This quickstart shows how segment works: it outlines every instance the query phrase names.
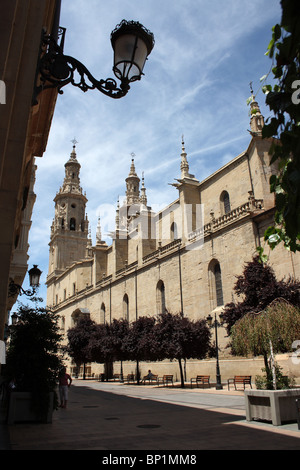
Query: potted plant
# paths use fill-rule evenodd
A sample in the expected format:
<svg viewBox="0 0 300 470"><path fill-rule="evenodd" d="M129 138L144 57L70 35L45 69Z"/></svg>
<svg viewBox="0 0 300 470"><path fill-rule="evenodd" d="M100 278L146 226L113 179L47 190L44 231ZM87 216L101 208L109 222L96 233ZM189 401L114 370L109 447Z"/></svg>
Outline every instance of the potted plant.
<svg viewBox="0 0 300 470"><path fill-rule="evenodd" d="M241 355L255 354L264 356L266 377L256 377L256 389L245 390L246 417L248 421L256 419L271 421L275 425L279 425L286 421L297 421L297 411L294 400L300 399L300 388L293 388L293 380L283 375L281 370L276 363L274 354L289 351L294 340L300 336L300 309L281 299L271 303L264 311L256 313L249 313L237 322L232 329L232 347L236 354Z"/></svg>
<svg viewBox="0 0 300 470"><path fill-rule="evenodd" d="M62 358L59 353L59 343L61 338L58 325L58 316L54 313L37 305L33 307L20 305L15 324L10 326L10 335L4 372L8 384L13 384L13 389L8 385L9 394L8 407L8 424L20 421L34 421L51 422L53 409L57 406L57 398L56 389L58 373L62 366Z"/></svg>

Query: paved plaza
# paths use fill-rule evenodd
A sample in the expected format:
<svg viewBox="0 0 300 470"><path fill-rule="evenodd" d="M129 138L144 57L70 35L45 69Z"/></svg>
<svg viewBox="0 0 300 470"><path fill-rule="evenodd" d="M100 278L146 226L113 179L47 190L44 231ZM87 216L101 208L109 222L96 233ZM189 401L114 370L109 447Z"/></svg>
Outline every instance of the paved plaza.
<svg viewBox="0 0 300 470"><path fill-rule="evenodd" d="M300 432L296 423L276 427L269 423L247 422L245 418L244 395L242 391L235 391L208 389L198 389L136 385L127 385L118 383L74 380L69 393L68 408L55 410L52 424L36 424L30 423L16 424L5 427L6 433L2 433L1 449L14 450L76 450L123 451L129 452L140 451L156 451L237 450L300 450Z"/></svg>

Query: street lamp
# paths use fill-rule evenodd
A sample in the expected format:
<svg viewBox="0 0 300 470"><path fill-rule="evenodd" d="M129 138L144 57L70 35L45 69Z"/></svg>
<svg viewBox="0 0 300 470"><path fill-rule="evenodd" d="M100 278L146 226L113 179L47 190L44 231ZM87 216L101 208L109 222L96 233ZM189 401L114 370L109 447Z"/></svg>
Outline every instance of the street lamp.
<svg viewBox="0 0 300 470"><path fill-rule="evenodd" d="M36 266L38 265L33 265L33 268L30 269L28 273L29 274L30 284L33 288L37 288L39 286L40 278L42 271Z"/></svg>
<svg viewBox="0 0 300 470"><path fill-rule="evenodd" d="M223 389L222 382L221 384L221 379L219 363L218 342L218 335L217 333L218 327L222 326L223 322L223 316L222 312L219 316L221 323L218 322L216 316L216 312L214 312L215 319L213 320L212 316L209 314L207 318L207 322L208 326L212 328L214 327L215 328L216 348L216 389L219 390Z"/></svg>
<svg viewBox="0 0 300 470"><path fill-rule="evenodd" d="M111 42L114 52L114 60L113 71L115 75L121 82L119 89L117 83L113 78L96 80L85 66L75 58L63 54L66 28L58 28L57 34L48 35L43 31L42 35L40 53L37 70L37 76L39 76L40 84L35 86L34 99L34 104L36 104L36 98L41 91L48 88L57 88L59 94L63 94L62 87L70 83L85 92L90 89L97 89L106 95L112 98L120 98L126 95L130 87L130 83L141 79L145 63L154 46L154 38L153 34L138 22L122 20L111 33ZM60 44L57 42L60 37Z"/></svg>
<svg viewBox="0 0 300 470"><path fill-rule="evenodd" d="M10 280L8 292L8 297L12 297L16 295L23 295L23 294L29 297L34 296L39 285L40 277L42 273L37 266L38 265L33 265L33 269L32 267L28 272L30 285L33 288L30 290L24 290L21 285L14 283L12 279Z"/></svg>

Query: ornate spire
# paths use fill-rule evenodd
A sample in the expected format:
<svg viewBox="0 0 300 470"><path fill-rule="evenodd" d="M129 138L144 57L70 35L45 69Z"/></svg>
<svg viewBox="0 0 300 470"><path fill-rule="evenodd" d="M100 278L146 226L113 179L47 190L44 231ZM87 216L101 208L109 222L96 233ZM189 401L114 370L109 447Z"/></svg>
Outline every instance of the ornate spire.
<svg viewBox="0 0 300 470"><path fill-rule="evenodd" d="M101 244L102 240L101 228L100 219L100 214L98 217L98 220L96 232L96 245Z"/></svg>
<svg viewBox="0 0 300 470"><path fill-rule="evenodd" d="M140 179L137 175L135 169L134 160L132 157L130 170L128 177L126 179L126 189L127 205L138 203L139 199L139 194L140 192L139 187ZM133 157L134 154L131 154L132 156Z"/></svg>
<svg viewBox="0 0 300 470"><path fill-rule="evenodd" d="M144 185L144 171L142 174L142 185L141 192L140 201L143 205L147 206L147 202L146 189Z"/></svg>
<svg viewBox="0 0 300 470"><path fill-rule="evenodd" d="M189 165L187 159L187 154L185 150L184 137L183 135L182 138L182 144L181 163L180 167L181 171L181 179L187 178L191 179L192 177L194 180L194 175L190 174L189 171Z"/></svg>
<svg viewBox="0 0 300 470"><path fill-rule="evenodd" d="M116 216L115 220L116 230L119 230L120 222L119 213L120 209L119 200L119 196L118 198L117 205Z"/></svg>
<svg viewBox="0 0 300 470"><path fill-rule="evenodd" d="M182 144L181 163L181 167L180 165L181 171L181 178L189 177L189 165L187 159L187 155L185 151L183 136L182 137Z"/></svg>
<svg viewBox="0 0 300 470"><path fill-rule="evenodd" d="M134 158L132 158L130 170L129 175L129 177L133 177L131 176L137 177L137 176L134 163ZM132 152L132 155L131 153L132 157L135 156Z"/></svg>
<svg viewBox="0 0 300 470"><path fill-rule="evenodd" d="M184 137L183 135L182 138L182 143L181 162L180 166L181 172L181 177L180 179L176 179L177 183L170 183L173 187L179 188L184 183L194 184L198 184L199 182L195 177L194 175L189 172L189 166L187 158L187 154L185 150Z"/></svg>
<svg viewBox="0 0 300 470"><path fill-rule="evenodd" d="M77 159L76 148L76 144L78 143L75 138L71 141L73 143L73 147L72 152L71 152L69 161L73 161L72 162L76 161L78 164Z"/></svg>
<svg viewBox="0 0 300 470"><path fill-rule="evenodd" d="M73 139L73 148L68 161L65 164L65 176L63 184L60 192L67 192L78 193L82 194L82 189L80 185L80 180L79 175L81 166L77 159L76 148L75 144L77 140Z"/></svg>
<svg viewBox="0 0 300 470"><path fill-rule="evenodd" d="M75 145L73 145L73 149L70 155L70 160L74 161L75 159L77 162L77 156L76 152L75 148L76 149Z"/></svg>
<svg viewBox="0 0 300 470"><path fill-rule="evenodd" d="M250 126L251 130L250 132L252 136L261 136L262 134L262 129L264 125L264 119L263 114L262 116L257 100L256 102L256 98L254 95L252 87L252 82L250 82L251 97L250 108L250 116L251 114L250 122Z"/></svg>
<svg viewBox="0 0 300 470"><path fill-rule="evenodd" d="M107 246L105 241L103 240L102 239L101 227L100 220L100 214L98 217L98 220L96 232L96 246Z"/></svg>

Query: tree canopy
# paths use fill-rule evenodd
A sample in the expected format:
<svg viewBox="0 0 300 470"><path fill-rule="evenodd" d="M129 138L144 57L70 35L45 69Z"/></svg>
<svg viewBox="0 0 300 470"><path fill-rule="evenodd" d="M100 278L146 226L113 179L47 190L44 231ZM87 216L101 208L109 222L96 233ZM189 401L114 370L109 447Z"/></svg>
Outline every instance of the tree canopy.
<svg viewBox="0 0 300 470"><path fill-rule="evenodd" d="M96 323L86 316L80 318L76 325L68 330L67 335L68 340L67 351L78 367L82 363L84 366L84 375L85 373L85 364L91 360L90 343L90 339L92 335L96 330L97 326Z"/></svg>
<svg viewBox="0 0 300 470"><path fill-rule="evenodd" d="M224 321L226 324L227 332L230 336L233 325L245 315L250 312L258 312L264 309L274 300L278 298L282 298L296 306L300 307L300 282L291 278L287 279L277 280L273 268L266 263L260 261L259 256L255 256L251 261L245 264L243 274L238 276L234 287L234 291L238 297L242 298L241 302L232 302L225 305L224 314Z"/></svg>
<svg viewBox="0 0 300 470"><path fill-rule="evenodd" d="M233 354L241 356L263 356L265 366L266 378L262 380L260 377L256 385L260 388L262 386L272 389L283 388L289 388L290 384L290 379L282 374L280 368L276 363L274 354L279 353L283 353L292 351L294 342L298 340L300 333L300 308L292 305L283 299L277 299L262 311L256 313L252 312L248 313L238 321L235 324L232 329L231 340L231 346Z"/></svg>
<svg viewBox="0 0 300 470"><path fill-rule="evenodd" d="M140 317L130 324L125 319L115 320L110 324L98 324L86 318L81 320L75 327L68 331L69 346L68 350L76 362L83 363L88 361L101 363L126 360L133 361L157 361L167 359L176 359L179 363L182 387L184 385L181 361L190 358L204 358L211 349L210 343L211 333L204 320L192 321L180 314L176 315L167 312L156 317Z"/></svg>
<svg viewBox="0 0 300 470"><path fill-rule="evenodd" d="M300 308L292 305L282 299L278 299L272 303L261 312L247 314L240 320L236 323L232 329L231 341L233 353L237 355L246 356L250 354L256 356L261 355L268 356L270 353L270 342L271 340L274 353L284 353L292 350L292 343L300 338Z"/></svg>
<svg viewBox="0 0 300 470"><path fill-rule="evenodd" d="M36 306L31 307L26 305L21 305L17 314L17 323L10 326L10 338L6 361L4 368L4 373L8 380L15 380L18 391L31 392L33 408L43 416L46 414L49 406L49 392L55 392L58 374L62 366L62 356L60 348L60 344L61 336L59 332L58 320L58 316L54 313L42 307Z"/></svg>
<svg viewBox="0 0 300 470"><path fill-rule="evenodd" d="M267 229L265 233L265 239L272 249L280 243L293 252L300 251L300 2L293 0L281 0L282 12L281 22L273 27L272 36L267 53L272 61L272 72L275 85L264 85L263 90L266 95L266 103L272 113L272 117L267 119L262 131L263 138L275 138L270 148L271 163L278 162L279 173L270 177L270 190L274 193L276 206L275 224ZM266 76L261 78L266 81Z"/></svg>
<svg viewBox="0 0 300 470"><path fill-rule="evenodd" d="M123 345L126 352L127 359L131 360L144 361L157 360L157 340L154 334L155 317L147 317L143 316L145 317L140 317L135 321L131 323L128 333L124 339Z"/></svg>
<svg viewBox="0 0 300 470"><path fill-rule="evenodd" d="M154 328L155 337L158 345L157 354L157 359L174 359L178 360L180 370L181 386L184 387L184 380L182 366L182 360L193 358L196 359L202 359L207 356L211 346L210 342L211 336L211 332L206 324L205 320L192 321L180 314L175 315L168 312L166 312L159 315Z"/></svg>

